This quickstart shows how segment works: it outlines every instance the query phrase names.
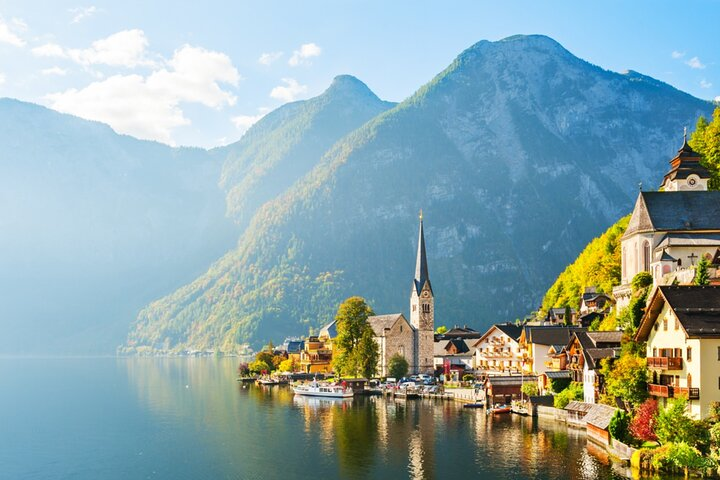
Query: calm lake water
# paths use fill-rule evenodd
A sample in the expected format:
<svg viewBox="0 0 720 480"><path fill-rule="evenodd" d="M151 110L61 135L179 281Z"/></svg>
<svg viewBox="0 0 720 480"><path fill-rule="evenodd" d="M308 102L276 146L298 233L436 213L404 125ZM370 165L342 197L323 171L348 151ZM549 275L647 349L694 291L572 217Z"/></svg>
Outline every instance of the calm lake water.
<svg viewBox="0 0 720 480"><path fill-rule="evenodd" d="M355 399L349 402L294 397L289 387L244 387L235 381L235 359L0 359L0 479L202 479L401 478L574 479L620 478L609 465L587 452L584 433L516 416L486 417L482 411L463 409L455 403L424 400L396 401L375 397Z"/></svg>

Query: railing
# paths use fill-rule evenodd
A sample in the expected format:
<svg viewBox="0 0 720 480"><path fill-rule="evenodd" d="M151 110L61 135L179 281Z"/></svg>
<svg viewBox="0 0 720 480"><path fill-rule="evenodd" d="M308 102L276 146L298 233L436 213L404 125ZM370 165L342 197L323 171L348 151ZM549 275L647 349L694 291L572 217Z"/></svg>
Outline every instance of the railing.
<svg viewBox="0 0 720 480"><path fill-rule="evenodd" d="M650 368L655 368L667 370L682 370L682 357L647 357L647 366Z"/></svg>
<svg viewBox="0 0 720 480"><path fill-rule="evenodd" d="M674 387L674 397L685 396L690 400L695 400L699 399L699 388Z"/></svg>
<svg viewBox="0 0 720 480"><path fill-rule="evenodd" d="M648 384L648 393L653 396L663 397L668 398L672 398L673 394L673 387L668 385Z"/></svg>

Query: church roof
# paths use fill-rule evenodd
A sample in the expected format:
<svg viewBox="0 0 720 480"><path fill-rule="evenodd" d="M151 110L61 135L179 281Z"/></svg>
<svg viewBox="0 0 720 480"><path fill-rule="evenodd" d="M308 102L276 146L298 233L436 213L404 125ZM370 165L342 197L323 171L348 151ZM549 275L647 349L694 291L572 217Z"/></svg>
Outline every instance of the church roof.
<svg viewBox="0 0 720 480"><path fill-rule="evenodd" d="M390 314L373 316L368 317L368 322L373 329L375 336L380 337L385 336L384 330L391 328L398 320L401 316L404 320L404 315L401 313Z"/></svg>
<svg viewBox="0 0 720 480"><path fill-rule="evenodd" d="M686 231L709 230L720 231L720 191L680 191L676 192L640 192L623 239L637 232L656 231Z"/></svg>
<svg viewBox="0 0 720 480"><path fill-rule="evenodd" d="M426 283L432 293L432 287L430 283L424 237L424 231L422 217L422 212L420 218L419 234L417 255L416 264L415 276L413 281L413 285L417 294L420 294Z"/></svg>
<svg viewBox="0 0 720 480"><path fill-rule="evenodd" d="M656 247L656 249L662 249L673 246L716 246L720 245L720 234L706 233L673 233L664 235Z"/></svg>
<svg viewBox="0 0 720 480"><path fill-rule="evenodd" d="M318 336L324 336L331 339L337 337L337 324L335 320L334 320L328 324L321 329Z"/></svg>
<svg viewBox="0 0 720 480"><path fill-rule="evenodd" d="M641 341L647 340L650 332L665 304L667 303L690 338L720 338L720 286L702 286L688 285L680 286L665 285L657 287L648 302L647 308L637 332L635 339Z"/></svg>

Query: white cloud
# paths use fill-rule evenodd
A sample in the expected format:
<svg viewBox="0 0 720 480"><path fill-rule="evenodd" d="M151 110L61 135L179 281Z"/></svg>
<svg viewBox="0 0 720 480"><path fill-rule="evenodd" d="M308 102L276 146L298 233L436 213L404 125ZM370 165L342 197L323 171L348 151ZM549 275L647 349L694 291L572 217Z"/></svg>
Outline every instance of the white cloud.
<svg viewBox="0 0 720 480"><path fill-rule="evenodd" d="M0 43L3 43L18 47L23 47L26 43L23 39L16 35L2 17L0 17ZM18 29L18 25L13 22L15 25L15 29ZM19 29L23 29L21 26Z"/></svg>
<svg viewBox="0 0 720 480"><path fill-rule="evenodd" d="M320 56L322 50L319 46L314 43L308 43L300 46L299 50L295 50L292 56L287 63L291 66L297 66L305 64L310 65L309 58Z"/></svg>
<svg viewBox="0 0 720 480"><path fill-rule="evenodd" d="M11 19L11 23L19 30L23 32L27 31L28 27L28 24L23 20L19 18L14 17Z"/></svg>
<svg viewBox="0 0 720 480"><path fill-rule="evenodd" d="M62 47L56 44L52 43L48 43L31 49L32 54L39 57L49 57L66 58L67 56L65 52Z"/></svg>
<svg viewBox="0 0 720 480"><path fill-rule="evenodd" d="M716 96L714 99L714 102L720 104L720 96Z"/></svg>
<svg viewBox="0 0 720 480"><path fill-rule="evenodd" d="M149 59L147 49L148 41L142 30L135 29L121 31L102 39L94 41L88 49L74 49L64 48L54 43L49 43L36 47L31 50L35 56L44 57L68 58L77 63L86 67L93 65L104 65L131 68L139 66L154 66L158 63Z"/></svg>
<svg viewBox="0 0 720 480"><path fill-rule="evenodd" d="M53 75L64 76L67 74L67 70L57 66L53 67L41 70L42 75Z"/></svg>
<svg viewBox="0 0 720 480"><path fill-rule="evenodd" d="M688 66L689 66L694 69L705 69L706 65L702 64L700 60L697 56L696 56L685 62Z"/></svg>
<svg viewBox="0 0 720 480"><path fill-rule="evenodd" d="M258 63L268 66L270 65L283 56L283 52L268 52L266 53L262 53L258 60Z"/></svg>
<svg viewBox="0 0 720 480"><path fill-rule="evenodd" d="M286 102L294 101L298 96L307 92L308 87L305 85L300 85L295 79L289 78L283 78L282 81L286 84L274 87L270 93L270 97Z"/></svg>
<svg viewBox="0 0 720 480"><path fill-rule="evenodd" d="M71 21L72 24L78 23L86 18L88 18L96 13L97 13L98 9L94 6L84 7L70 9L69 12L74 15Z"/></svg>
<svg viewBox="0 0 720 480"><path fill-rule="evenodd" d="M707 81L706 79L702 79L700 82L700 86L705 89L710 88L712 87L712 83Z"/></svg>
<svg viewBox="0 0 720 480"><path fill-rule="evenodd" d="M266 115L271 109L266 107L258 108L258 115L241 115L233 117L232 116L230 120L241 133L245 133L250 127Z"/></svg>
<svg viewBox="0 0 720 480"><path fill-rule="evenodd" d="M671 55L673 59L677 59L681 58L685 56L685 52L673 51L671 54Z"/></svg>
<svg viewBox="0 0 720 480"><path fill-rule="evenodd" d="M4 84L6 80L6 78L4 74L0 73L0 86Z"/></svg>
<svg viewBox="0 0 720 480"><path fill-rule="evenodd" d="M82 89L71 89L45 96L53 109L107 123L118 132L133 135L140 138L156 140L173 145L172 131L176 128L191 123L180 107L181 103L196 103L219 109L226 105L233 105L237 99L232 93L221 88L220 83L236 85L241 78L228 56L220 53L186 45L175 52L164 68L157 70L146 76L134 74L128 75L114 75L101 81L94 82Z"/></svg>

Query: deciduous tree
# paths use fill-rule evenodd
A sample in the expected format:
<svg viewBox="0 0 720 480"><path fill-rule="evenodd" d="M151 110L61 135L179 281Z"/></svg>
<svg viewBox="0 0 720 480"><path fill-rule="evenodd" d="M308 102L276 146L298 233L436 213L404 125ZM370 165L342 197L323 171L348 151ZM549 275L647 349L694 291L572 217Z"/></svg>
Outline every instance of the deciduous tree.
<svg viewBox="0 0 720 480"><path fill-rule="evenodd" d="M371 328L367 321L368 317L374 315L371 308L362 297L355 296L347 299L339 306L336 316L337 336L333 343L334 352L333 357L333 368L337 374L356 376L363 370L358 353L358 347L366 330Z"/></svg>
<svg viewBox="0 0 720 480"><path fill-rule="evenodd" d="M388 366L388 373L390 377L397 379L403 378L408 373L409 367L408 361L406 360L404 356L399 353L396 353L390 358Z"/></svg>
<svg viewBox="0 0 720 480"><path fill-rule="evenodd" d="M658 412L658 405L656 400L652 398L649 398L636 409L634 417L630 424L629 430L632 435L639 440L646 441L657 441L657 436L655 433L655 425Z"/></svg>

